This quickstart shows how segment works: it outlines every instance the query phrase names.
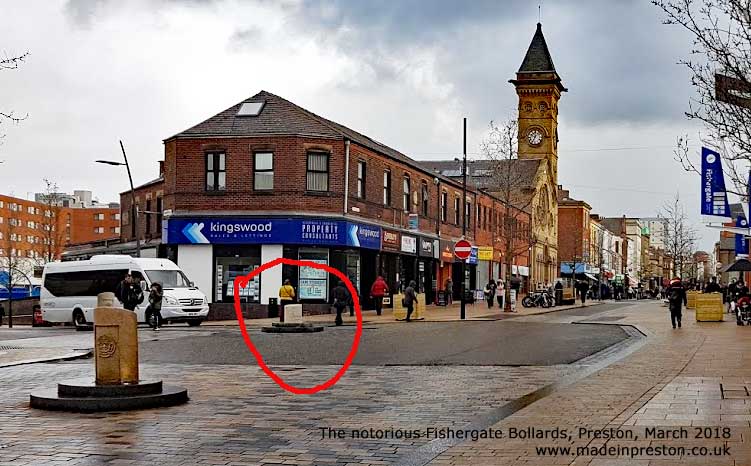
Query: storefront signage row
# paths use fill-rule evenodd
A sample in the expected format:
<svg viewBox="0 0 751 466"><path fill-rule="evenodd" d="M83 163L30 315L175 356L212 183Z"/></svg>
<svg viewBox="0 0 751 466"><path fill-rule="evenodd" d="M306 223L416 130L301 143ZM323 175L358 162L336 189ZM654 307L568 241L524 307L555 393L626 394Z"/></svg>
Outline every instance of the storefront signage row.
<svg viewBox="0 0 751 466"><path fill-rule="evenodd" d="M295 219L255 219L230 218L226 219L204 218L172 218L167 221L165 243L170 244L289 244L347 246L375 249L381 249L382 229L378 227L344 221Z"/></svg>

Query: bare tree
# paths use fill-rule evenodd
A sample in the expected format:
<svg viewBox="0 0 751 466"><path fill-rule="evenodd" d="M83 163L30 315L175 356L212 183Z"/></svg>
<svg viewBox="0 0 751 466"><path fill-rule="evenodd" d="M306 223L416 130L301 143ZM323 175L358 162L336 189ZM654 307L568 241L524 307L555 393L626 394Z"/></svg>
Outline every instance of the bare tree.
<svg viewBox="0 0 751 466"><path fill-rule="evenodd" d="M0 71L17 69L20 63L24 61L30 53L26 52L17 56L5 56L4 58L0 58ZM0 110L0 124L3 120L7 120L18 123L29 115L19 116L12 111L6 110ZM0 133L0 138L4 137L4 135Z"/></svg>
<svg viewBox="0 0 751 466"><path fill-rule="evenodd" d="M678 194L676 194L673 200L665 203L659 216L664 219L665 225L665 235L664 242L667 254L669 255L673 263L673 270L675 274L683 278L685 273L689 272L693 263L694 248L696 247L697 235L696 230L690 225L686 212Z"/></svg>
<svg viewBox="0 0 751 466"><path fill-rule="evenodd" d="M64 244L65 235L63 217L62 219L63 209L62 205L63 199L59 191L58 184L45 178L44 180L45 186L43 201L45 205L45 210L41 227L42 228L43 248L43 258L44 262L50 262L56 260L61 254Z"/></svg>
<svg viewBox="0 0 751 466"><path fill-rule="evenodd" d="M489 133L481 147L482 153L490 162L492 181L488 190L500 200L503 206L497 227L505 269L506 308L510 308L510 296L512 267L517 257L528 255L532 237L531 223L528 211L533 197L529 178L522 172L518 158L518 124L516 120L510 119L499 125L491 121Z"/></svg>
<svg viewBox="0 0 751 466"><path fill-rule="evenodd" d="M690 101L686 115L689 119L701 121L707 130L703 142L717 149L725 161L724 168L734 187L728 187L730 192L745 196L747 181L747 168L751 158L751 11L748 0L651 0L665 15L664 24L680 26L693 36L692 58L678 61L689 70L696 94ZM677 159L687 171L698 172L698 168L691 160L687 137L680 137L675 154Z"/></svg>

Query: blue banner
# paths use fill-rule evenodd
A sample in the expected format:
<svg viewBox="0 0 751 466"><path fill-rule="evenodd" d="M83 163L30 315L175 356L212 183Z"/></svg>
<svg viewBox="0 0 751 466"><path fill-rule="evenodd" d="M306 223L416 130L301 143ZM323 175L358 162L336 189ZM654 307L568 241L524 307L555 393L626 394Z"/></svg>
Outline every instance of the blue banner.
<svg viewBox="0 0 751 466"><path fill-rule="evenodd" d="M735 255L747 255L749 252L748 241L745 235L741 234L735 234ZM748 223L744 217L744 216L739 215L736 220L736 227L746 228L748 227Z"/></svg>
<svg viewBox="0 0 751 466"><path fill-rule="evenodd" d="M372 249L381 249L381 227L336 220L300 219L218 218L170 218L166 223L166 235L163 240L168 244L285 244L339 246L349 246Z"/></svg>
<svg viewBox="0 0 751 466"><path fill-rule="evenodd" d="M720 154L707 148L703 147L702 152L701 179L702 186L701 188L702 192L701 215L707 215L732 218L728 202Z"/></svg>

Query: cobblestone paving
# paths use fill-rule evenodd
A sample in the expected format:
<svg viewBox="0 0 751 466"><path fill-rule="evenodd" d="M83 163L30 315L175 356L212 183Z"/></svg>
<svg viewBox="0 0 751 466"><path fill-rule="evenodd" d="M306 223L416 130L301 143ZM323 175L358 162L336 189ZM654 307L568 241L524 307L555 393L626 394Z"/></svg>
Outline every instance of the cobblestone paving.
<svg viewBox="0 0 751 466"><path fill-rule="evenodd" d="M187 386L191 399L190 404L161 410L89 415L38 411L28 408L28 393L34 389L53 386L55 381L92 375L91 364L60 363L13 367L0 369L3 391L0 403L0 465L30 465L53 464L78 465L101 464L115 465L284 464L313 465L342 464L396 464L401 456L427 442L423 439L351 439L352 429L399 429L406 431L431 427L462 427L482 414L577 370L577 366L525 367L376 367L354 366L333 389L311 396L298 396L285 393L257 368L245 366L179 365L142 365L142 377L163 378L166 383ZM308 369L289 367L278 368L287 382L308 386L319 384L335 371L336 367L322 366ZM321 426L346 430L345 439L321 439Z"/></svg>

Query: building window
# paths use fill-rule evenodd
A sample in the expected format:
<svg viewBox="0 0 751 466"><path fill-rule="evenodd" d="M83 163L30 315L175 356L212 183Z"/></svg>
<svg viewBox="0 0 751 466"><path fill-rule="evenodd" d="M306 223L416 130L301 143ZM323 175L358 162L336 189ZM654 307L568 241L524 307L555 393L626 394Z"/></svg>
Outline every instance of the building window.
<svg viewBox="0 0 751 466"><path fill-rule="evenodd" d="M222 191L226 190L226 155L222 152L206 153L206 191Z"/></svg>
<svg viewBox="0 0 751 466"><path fill-rule="evenodd" d="M459 224L460 226L460 200L458 196L454 198L454 224L458 226Z"/></svg>
<svg viewBox="0 0 751 466"><path fill-rule="evenodd" d="M103 234L104 232L104 227L95 227L94 229L94 233L97 234Z"/></svg>
<svg viewBox="0 0 751 466"><path fill-rule="evenodd" d="M448 194L445 190L441 194L441 220L442 222L446 222L447 218L447 202Z"/></svg>
<svg viewBox="0 0 751 466"><path fill-rule="evenodd" d="M28 206L27 209L27 213L31 214L33 215L35 210L33 206Z"/></svg>
<svg viewBox="0 0 751 466"><path fill-rule="evenodd" d="M95 213L94 216L94 220L95 220L99 221L104 220L104 213Z"/></svg>
<svg viewBox="0 0 751 466"><path fill-rule="evenodd" d="M116 234L120 234L120 227L111 227L110 229L111 233Z"/></svg>
<svg viewBox="0 0 751 466"><path fill-rule="evenodd" d="M145 233L150 235L151 231L151 208L152 204L151 203L151 199L147 199L146 201L145 208L146 212L145 213Z"/></svg>
<svg viewBox="0 0 751 466"><path fill-rule="evenodd" d="M391 170L384 170L383 179L383 204L387 206L391 205Z"/></svg>
<svg viewBox="0 0 751 466"><path fill-rule="evenodd" d="M120 220L120 213L115 213L111 214L111 219L114 220Z"/></svg>
<svg viewBox="0 0 751 466"><path fill-rule="evenodd" d="M258 152L254 154L254 190L272 190L274 186L273 152Z"/></svg>
<svg viewBox="0 0 751 466"><path fill-rule="evenodd" d="M472 212L472 205L470 201L466 201L465 210L464 215L466 228L470 228L471 226Z"/></svg>
<svg viewBox="0 0 751 466"><path fill-rule="evenodd" d="M429 207L429 196L428 185L426 181L421 181L421 188L422 214L424 217L428 217Z"/></svg>
<svg viewBox="0 0 751 466"><path fill-rule="evenodd" d="M410 180L409 176L405 175L403 179L403 210L408 213L410 209L410 197L411 193L410 184Z"/></svg>
<svg viewBox="0 0 751 466"><path fill-rule="evenodd" d="M306 179L307 185L306 189L309 191L322 192L327 192L329 189L329 153L311 152L307 154L307 174Z"/></svg>
<svg viewBox="0 0 751 466"><path fill-rule="evenodd" d="M367 169L365 161L358 161L357 172L357 197L361 199L366 199L366 169Z"/></svg>

